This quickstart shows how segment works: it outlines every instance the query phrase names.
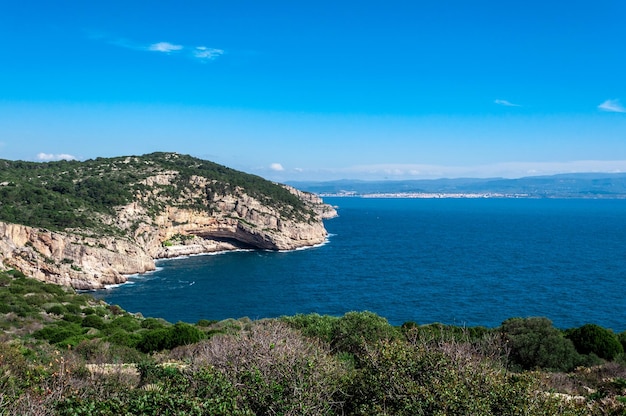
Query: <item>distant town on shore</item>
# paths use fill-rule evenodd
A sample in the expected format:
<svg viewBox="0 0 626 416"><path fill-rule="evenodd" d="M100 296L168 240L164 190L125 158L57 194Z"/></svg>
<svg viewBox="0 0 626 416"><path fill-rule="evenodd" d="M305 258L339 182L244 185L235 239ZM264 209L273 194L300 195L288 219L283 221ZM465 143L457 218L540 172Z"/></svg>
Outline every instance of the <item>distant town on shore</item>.
<svg viewBox="0 0 626 416"><path fill-rule="evenodd" d="M288 182L299 189L317 194L323 197L407 198L579 198L602 199L626 199L626 173L575 173L546 176L533 176L513 179L501 178L454 178L414 180L391 180L369 181L357 180L315 181Z"/></svg>

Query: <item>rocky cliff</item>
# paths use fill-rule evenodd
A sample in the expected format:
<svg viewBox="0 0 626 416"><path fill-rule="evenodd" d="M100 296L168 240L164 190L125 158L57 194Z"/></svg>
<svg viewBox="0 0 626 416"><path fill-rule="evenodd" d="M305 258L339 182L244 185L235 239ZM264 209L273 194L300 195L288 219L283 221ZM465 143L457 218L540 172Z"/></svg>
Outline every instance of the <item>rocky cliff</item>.
<svg viewBox="0 0 626 416"><path fill-rule="evenodd" d="M328 236L321 219L334 217L337 213L318 197L289 187L263 184L273 194L279 195L280 202L245 183L234 185L223 178L219 180L188 169L177 170L168 165L156 168L158 164L149 158L138 160L138 166L150 165L149 174L141 175L142 170L133 169L132 196L125 204L113 206L109 211L93 212L92 216L108 231L103 233L92 227L74 227L54 231L43 228L0 221L0 259L4 268L15 268L38 279L82 289L96 289L126 281L126 275L155 270L155 259L243 248L287 250L321 244ZM166 160L173 159L178 162L178 154L166 154Z"/></svg>

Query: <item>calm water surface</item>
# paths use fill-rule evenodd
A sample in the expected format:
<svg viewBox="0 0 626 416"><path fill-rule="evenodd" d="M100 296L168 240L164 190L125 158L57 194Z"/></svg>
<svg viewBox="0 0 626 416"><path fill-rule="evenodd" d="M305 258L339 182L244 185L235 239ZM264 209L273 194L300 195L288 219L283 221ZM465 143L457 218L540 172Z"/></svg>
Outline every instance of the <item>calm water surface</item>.
<svg viewBox="0 0 626 416"><path fill-rule="evenodd" d="M351 310L371 310L397 325L409 320L419 323L440 322L461 325L497 326L506 318L518 316L547 316L559 327L566 328L592 322L621 331L626 330L626 298L623 290L626 274L626 200L452 199L388 199L326 198L327 202L338 206L340 217L327 221L326 226L331 234L328 243L320 247L290 252L251 251L192 257L161 261L157 272L131 278L131 283L94 294L131 312L140 312L145 316L162 317L173 322L248 317L253 319L314 312L339 316Z"/></svg>

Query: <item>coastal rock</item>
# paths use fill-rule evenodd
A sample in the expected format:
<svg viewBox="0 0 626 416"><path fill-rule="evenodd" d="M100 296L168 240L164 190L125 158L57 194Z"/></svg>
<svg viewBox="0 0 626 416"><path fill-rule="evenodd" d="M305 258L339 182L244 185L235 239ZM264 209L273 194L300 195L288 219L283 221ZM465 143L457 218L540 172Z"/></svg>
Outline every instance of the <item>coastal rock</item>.
<svg viewBox="0 0 626 416"><path fill-rule="evenodd" d="M332 206L328 204L324 203L323 199L317 195L307 192L302 191L287 185L281 185L290 192L295 195L302 200L313 209L320 218L325 219L330 219L334 218L338 216L336 209Z"/></svg>
<svg viewBox="0 0 626 416"><path fill-rule="evenodd" d="M97 289L112 284L118 284L126 281L125 274L142 273L155 269L154 260L133 241L111 237L96 238L49 231L16 224L0 223L0 256L4 267L17 269L30 276L40 280L73 287L77 289Z"/></svg>
<svg viewBox="0 0 626 416"><path fill-rule="evenodd" d="M324 242L328 235L321 219L336 217L336 211L317 196L286 187L293 194L303 201L308 210L306 215L300 213L291 215L285 212L285 207L269 206L238 188L228 193L207 192L213 182L205 177L192 176L186 184L185 192L176 200L168 199L159 193L159 189L172 185L179 179L176 171L160 173L143 180L147 190L131 203L117 208L114 214L101 221L121 231L118 235L100 236L90 230L69 230L57 232L15 224L0 222L0 260L4 268L13 268L37 279L81 289L98 289L125 282L128 275L154 270L156 259L247 248L277 250L289 250L316 245ZM150 212L145 201L159 201L161 208L157 213ZM191 208L185 201L205 201L206 207Z"/></svg>

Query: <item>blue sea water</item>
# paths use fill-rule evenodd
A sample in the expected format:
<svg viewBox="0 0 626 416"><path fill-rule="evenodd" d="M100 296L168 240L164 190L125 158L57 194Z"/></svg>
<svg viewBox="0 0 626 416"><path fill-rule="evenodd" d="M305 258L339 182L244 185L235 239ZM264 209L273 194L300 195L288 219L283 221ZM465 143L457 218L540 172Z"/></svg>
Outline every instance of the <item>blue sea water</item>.
<svg viewBox="0 0 626 416"><path fill-rule="evenodd" d="M397 325L410 320L420 324L438 322L458 325L495 327L509 317L546 316L558 327L566 328L594 323L620 331L626 330L626 298L624 291L626 272L626 200L558 199L390 199L326 198L326 202L338 206L339 217L325 222L331 235L327 243L319 247L289 252L248 251L174 259L159 262L157 272L131 278L131 283L95 293L97 297L144 316L161 317L171 322L248 317L254 319L313 312L338 316L353 310L371 310Z"/></svg>

